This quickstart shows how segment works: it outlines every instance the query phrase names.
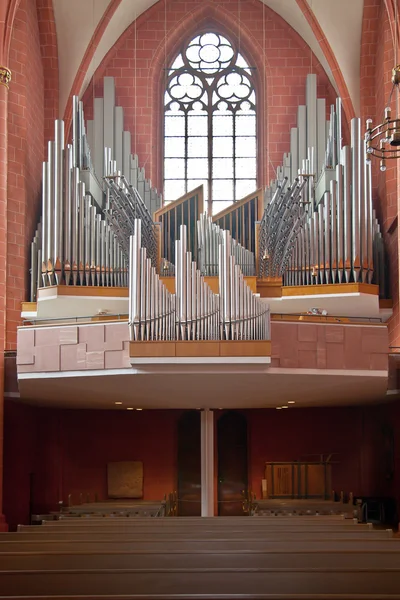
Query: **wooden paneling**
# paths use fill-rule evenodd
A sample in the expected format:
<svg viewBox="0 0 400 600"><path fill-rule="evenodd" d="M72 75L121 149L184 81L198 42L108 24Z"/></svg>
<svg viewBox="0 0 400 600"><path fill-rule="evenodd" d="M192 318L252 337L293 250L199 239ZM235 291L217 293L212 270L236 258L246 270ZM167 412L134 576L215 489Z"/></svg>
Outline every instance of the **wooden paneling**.
<svg viewBox="0 0 400 600"><path fill-rule="evenodd" d="M361 293L379 296L379 287L373 284L355 283L343 283L341 284L304 285L302 286L284 286L282 289L282 296L305 296L320 295L339 294L344 295L348 294Z"/></svg>
<svg viewBox="0 0 400 600"><path fill-rule="evenodd" d="M265 468L265 478L267 481L267 498L318 498L325 499L329 497L331 488L331 464L324 463L286 462L288 463L266 463Z"/></svg>
<svg viewBox="0 0 400 600"><path fill-rule="evenodd" d="M130 358L183 357L267 357L271 355L271 341L217 341L164 341L160 342L152 341L144 341L130 342Z"/></svg>
<svg viewBox="0 0 400 600"><path fill-rule="evenodd" d="M182 224L187 225L187 247L192 253L193 260L197 261L197 252L198 248L197 239L197 222L204 210L204 199L203 186L202 185L173 202L169 203L158 210L154 214L154 221L161 223L160 241L161 249L159 252L161 258L175 264L175 240L179 239L179 229Z"/></svg>
<svg viewBox="0 0 400 600"><path fill-rule="evenodd" d="M263 190L260 189L237 202L236 202L223 211L213 216L213 222L222 228L231 232L233 238L237 240L243 247L253 252L255 256L257 255L256 240L257 236L255 227L255 223L261 219L264 208L263 204L264 200Z"/></svg>

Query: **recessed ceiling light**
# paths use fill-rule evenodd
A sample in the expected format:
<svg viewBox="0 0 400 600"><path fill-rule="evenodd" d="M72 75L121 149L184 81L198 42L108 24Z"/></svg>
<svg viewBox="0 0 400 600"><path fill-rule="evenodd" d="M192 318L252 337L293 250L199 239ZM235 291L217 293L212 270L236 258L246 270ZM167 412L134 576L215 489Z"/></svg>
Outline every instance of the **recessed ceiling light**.
<svg viewBox="0 0 400 600"><path fill-rule="evenodd" d="M281 407L283 408L281 409L286 409L289 407L286 405Z"/></svg>
<svg viewBox="0 0 400 600"><path fill-rule="evenodd" d="M131 407L127 407L127 410L135 410Z"/></svg>
<svg viewBox="0 0 400 600"><path fill-rule="evenodd" d="M122 402L117 401L116 400L115 405L122 405Z"/></svg>
<svg viewBox="0 0 400 600"><path fill-rule="evenodd" d="M295 401L288 401L288 404L295 404Z"/></svg>
<svg viewBox="0 0 400 600"><path fill-rule="evenodd" d="M137 411L141 411L144 409L140 408L136 408Z"/></svg>
<svg viewBox="0 0 400 600"><path fill-rule="evenodd" d="M276 407L276 410L280 410L283 408L281 407Z"/></svg>

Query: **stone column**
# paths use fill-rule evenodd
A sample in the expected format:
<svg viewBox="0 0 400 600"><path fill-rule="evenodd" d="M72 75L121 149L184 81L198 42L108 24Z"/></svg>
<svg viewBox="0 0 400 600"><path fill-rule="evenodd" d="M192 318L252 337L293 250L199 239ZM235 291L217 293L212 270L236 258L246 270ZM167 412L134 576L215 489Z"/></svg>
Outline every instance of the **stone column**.
<svg viewBox="0 0 400 600"><path fill-rule="evenodd" d="M212 410L204 409L201 413L201 517L210 517L214 516L214 415Z"/></svg>
<svg viewBox="0 0 400 600"><path fill-rule="evenodd" d="M4 431L4 356L6 337L5 333L6 329L6 271L7 267L6 258L7 234L7 141L8 119L8 86L11 79L11 73L9 69L0 65L0 531L7 531L7 526L3 512L3 453Z"/></svg>

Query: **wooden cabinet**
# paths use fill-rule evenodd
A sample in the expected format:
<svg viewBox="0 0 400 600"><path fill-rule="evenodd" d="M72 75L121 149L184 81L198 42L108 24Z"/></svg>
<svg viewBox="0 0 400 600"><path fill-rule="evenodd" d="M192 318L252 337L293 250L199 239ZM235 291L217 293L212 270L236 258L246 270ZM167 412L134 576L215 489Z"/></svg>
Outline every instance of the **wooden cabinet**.
<svg viewBox="0 0 400 600"><path fill-rule="evenodd" d="M276 463L266 463L265 468L265 478L267 483L266 498L311 498L326 499L330 497L331 493L331 465L326 462L313 463L301 462L280 462Z"/></svg>

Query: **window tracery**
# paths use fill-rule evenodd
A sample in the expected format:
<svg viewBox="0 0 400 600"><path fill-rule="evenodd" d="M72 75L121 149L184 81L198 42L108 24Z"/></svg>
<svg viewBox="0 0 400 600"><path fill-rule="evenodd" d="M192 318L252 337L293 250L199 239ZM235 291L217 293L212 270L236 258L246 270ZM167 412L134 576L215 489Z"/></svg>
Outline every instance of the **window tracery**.
<svg viewBox="0 0 400 600"><path fill-rule="evenodd" d="M256 126L256 98L252 69L237 49L222 35L210 31L193 38L176 58L168 71L164 103L164 198L166 202L172 201L203 183L210 214L216 214L256 189L256 157L257 153Z"/></svg>

